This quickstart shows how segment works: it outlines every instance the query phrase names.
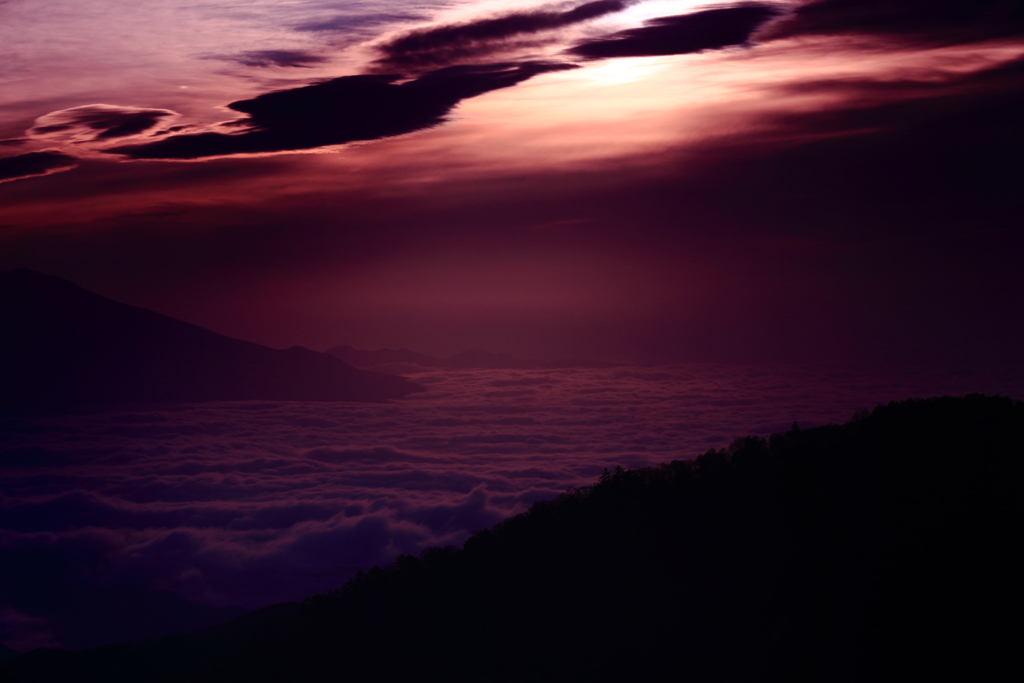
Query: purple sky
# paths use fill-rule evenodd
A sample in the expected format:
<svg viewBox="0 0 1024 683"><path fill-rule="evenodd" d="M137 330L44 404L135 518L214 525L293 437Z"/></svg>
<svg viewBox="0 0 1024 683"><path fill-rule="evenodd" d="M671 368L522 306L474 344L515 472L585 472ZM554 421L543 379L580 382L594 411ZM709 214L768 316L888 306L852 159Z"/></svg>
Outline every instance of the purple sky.
<svg viewBox="0 0 1024 683"><path fill-rule="evenodd" d="M492 2L138 2L128 11L110 1L16 0L2 3L0 149L0 268L26 267L65 277L104 295L268 345L406 347L444 355L472 347L537 356L581 355L628 361L863 359L965 365L1012 361L1022 342L1018 169L1024 21L1017 3L837 0L708 6L686 1L560 3Z"/></svg>

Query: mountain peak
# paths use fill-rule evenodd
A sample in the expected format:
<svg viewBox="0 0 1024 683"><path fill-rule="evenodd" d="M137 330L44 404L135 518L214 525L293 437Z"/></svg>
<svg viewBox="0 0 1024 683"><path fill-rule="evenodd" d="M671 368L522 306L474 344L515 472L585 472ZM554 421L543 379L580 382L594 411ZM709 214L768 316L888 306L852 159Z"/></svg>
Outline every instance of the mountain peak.
<svg viewBox="0 0 1024 683"><path fill-rule="evenodd" d="M421 389L402 378L359 370L334 357L297 346L283 352L226 336L152 311L120 303L91 292L61 278L23 269L0 272L0 409L54 409L103 404L180 401L233 400L377 401L401 397Z"/></svg>

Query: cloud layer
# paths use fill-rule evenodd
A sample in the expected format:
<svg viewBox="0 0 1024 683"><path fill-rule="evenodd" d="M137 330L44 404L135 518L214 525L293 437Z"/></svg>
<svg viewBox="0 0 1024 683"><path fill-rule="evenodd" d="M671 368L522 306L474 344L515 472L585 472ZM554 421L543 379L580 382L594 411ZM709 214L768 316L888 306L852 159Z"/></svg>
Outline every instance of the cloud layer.
<svg viewBox="0 0 1024 683"><path fill-rule="evenodd" d="M559 6L514 10L462 22L437 23L404 31L382 43L363 43L381 56L363 68L380 76L348 76L303 87L280 90L227 105L250 117L219 124L192 124L159 130L178 114L166 109L89 104L44 115L28 133L30 138L96 145L147 133L161 138L105 149L132 159L189 159L296 151L400 135L437 125L464 99L522 82L534 75L572 66L524 56L542 43L548 48L574 39L561 30L622 11L636 3L632 0L594 0L571 7ZM746 44L756 32L761 43L794 36L839 35L871 35L900 43L966 43L1020 35L1024 30L1024 12L1013 0L984 0L980 2L909 0L813 0L796 5L744 2L686 14L650 19L645 25L566 46L559 59L586 60L695 53ZM201 57L228 60L250 67L316 67L331 61L328 49L269 47ZM377 10L293 24L300 33L355 29L378 22L421 19L421 14L390 13L385 2ZM1 166L4 180L39 174L40 157L10 157ZM334 9L317 4L293 9L322 16ZM424 74L407 84L385 74ZM43 173L72 167L51 165ZM59 153L76 154L70 146ZM769 18L781 19L765 28Z"/></svg>
<svg viewBox="0 0 1024 683"><path fill-rule="evenodd" d="M432 389L416 398L385 405L270 402L209 403L47 418L5 415L0 458L0 594L28 596L36 583L56 580L97 587L130 584L171 591L207 605L239 604L250 608L338 587L353 572L432 545L459 544L471 533L567 489L592 482L605 467L630 467L695 456L742 434L782 431L798 420L805 426L848 419L854 410L892 399L981 389L995 393L1024 394L1024 377L1003 375L936 378L928 373L879 376L841 368L749 368L715 365L607 369L422 371L416 379ZM46 620L12 598L18 613L6 621L6 642L60 642L60 623Z"/></svg>
<svg viewBox="0 0 1024 683"><path fill-rule="evenodd" d="M622 11L634 3L629 0L596 0L565 10L528 10L460 23L435 25L409 31L376 47L382 56L369 67L382 75L346 76L297 88L279 90L229 104L228 108L249 117L200 127L193 124L166 127L178 114L172 110L95 104L56 111L39 118L27 134L30 138L94 144L149 133L149 140L102 149L132 159L190 159L297 151L406 134L439 124L463 100L517 84L543 73L576 68L575 63L536 60L490 63L515 42ZM647 25L576 45L564 54L587 59L682 54L744 44L756 28L779 12L770 5L747 4L652 20ZM210 57L253 67L310 67L327 61L326 57L306 50L266 49ZM401 73L421 73L417 79L401 83Z"/></svg>

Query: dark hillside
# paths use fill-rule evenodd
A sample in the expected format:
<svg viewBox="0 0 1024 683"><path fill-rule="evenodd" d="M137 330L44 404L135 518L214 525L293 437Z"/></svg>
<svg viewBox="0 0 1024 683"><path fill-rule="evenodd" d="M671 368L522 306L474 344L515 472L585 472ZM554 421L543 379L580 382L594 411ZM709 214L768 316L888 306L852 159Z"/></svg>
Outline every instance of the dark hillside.
<svg viewBox="0 0 1024 683"><path fill-rule="evenodd" d="M596 485L567 493L471 538L463 550L435 549L359 576L340 590L308 599L297 613L261 633L245 647L173 680L182 682L279 681L614 681L671 679L702 681L855 681L952 679L997 680L1012 661L1015 611L1010 596L1020 574L1014 550L1021 537L1021 461L1024 456L1024 403L974 395L888 404L845 424L737 440L730 448L652 468L606 473ZM130 680L90 666L83 652L55 660L30 655L3 666L0 675L11 681Z"/></svg>
<svg viewBox="0 0 1024 683"><path fill-rule="evenodd" d="M294 613L298 607L298 603L281 603L255 610L237 618L187 634L171 635L143 642L101 646L76 652L60 649L40 648L22 656L8 668L0 670L0 680L53 681L115 681L134 682L166 680L170 676L203 665L218 656L237 649L248 642L274 622Z"/></svg>
<svg viewBox="0 0 1024 683"><path fill-rule="evenodd" d="M12 660L20 655L18 652L6 646L7 645L0 644L0 663Z"/></svg>
<svg viewBox="0 0 1024 683"><path fill-rule="evenodd" d="M259 399L320 401L347 400L382 400L404 396L420 389L402 378L359 370L331 356L299 347L279 351L222 335L151 311L114 302L62 279L25 270L0 272L0 410L58 409L116 403Z"/></svg>

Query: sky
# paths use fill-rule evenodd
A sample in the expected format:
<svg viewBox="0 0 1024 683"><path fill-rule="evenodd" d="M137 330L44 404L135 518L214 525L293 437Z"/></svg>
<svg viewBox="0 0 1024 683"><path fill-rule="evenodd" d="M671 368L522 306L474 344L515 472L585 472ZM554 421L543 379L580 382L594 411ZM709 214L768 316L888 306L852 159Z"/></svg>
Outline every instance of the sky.
<svg viewBox="0 0 1024 683"><path fill-rule="evenodd" d="M444 356L472 347L533 357L585 357L634 362L853 360L884 364L929 363L936 368L1014 362L1022 340L1019 215L1022 10L1016 1L833 0L710 5L682 0L567 2L209 1L9 0L0 4L0 177L0 266L60 275L100 294L270 346L408 348Z"/></svg>

